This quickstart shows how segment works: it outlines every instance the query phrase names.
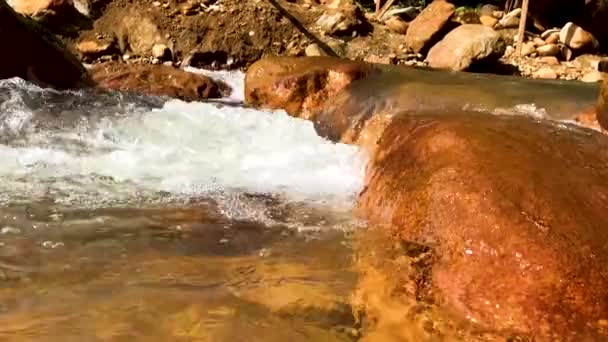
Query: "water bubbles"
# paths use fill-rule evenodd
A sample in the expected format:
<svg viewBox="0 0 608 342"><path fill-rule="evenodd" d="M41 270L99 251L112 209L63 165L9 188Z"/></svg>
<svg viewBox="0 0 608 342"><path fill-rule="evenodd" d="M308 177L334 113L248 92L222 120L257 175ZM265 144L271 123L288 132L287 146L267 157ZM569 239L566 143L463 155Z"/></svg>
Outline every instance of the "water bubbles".
<svg viewBox="0 0 608 342"><path fill-rule="evenodd" d="M44 248L50 249L54 249L59 248L64 246L64 243L62 242L45 241L40 245Z"/></svg>
<svg viewBox="0 0 608 342"><path fill-rule="evenodd" d="M13 227L9 226L5 226L5 227L0 228L0 234L20 234L21 232L22 231L18 228Z"/></svg>

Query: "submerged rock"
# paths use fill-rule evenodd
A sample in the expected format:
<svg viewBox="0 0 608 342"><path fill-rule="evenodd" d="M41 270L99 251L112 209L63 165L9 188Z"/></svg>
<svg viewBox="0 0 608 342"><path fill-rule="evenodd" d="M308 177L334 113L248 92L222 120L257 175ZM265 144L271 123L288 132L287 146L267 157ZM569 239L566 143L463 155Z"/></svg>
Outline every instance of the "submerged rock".
<svg viewBox="0 0 608 342"><path fill-rule="evenodd" d="M161 65L135 65L116 63L103 63L95 66L91 71L91 75L100 88L140 93L148 95L167 96L188 101L196 101L211 98L219 98L228 94L230 90L228 86L203 75L199 75L169 66Z"/></svg>
<svg viewBox="0 0 608 342"><path fill-rule="evenodd" d="M0 79L19 77L43 86L49 86L59 88L74 88L90 83L86 71L77 58L67 51L63 44L49 32L33 21L17 14L4 0L0 0L0 44L6 49L0 56Z"/></svg>

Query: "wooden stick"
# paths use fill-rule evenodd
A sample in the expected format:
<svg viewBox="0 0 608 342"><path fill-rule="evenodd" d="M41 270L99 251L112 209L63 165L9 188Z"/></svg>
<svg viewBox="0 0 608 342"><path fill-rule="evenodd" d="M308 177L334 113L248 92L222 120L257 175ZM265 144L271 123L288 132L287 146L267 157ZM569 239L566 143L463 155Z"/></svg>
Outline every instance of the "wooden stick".
<svg viewBox="0 0 608 342"><path fill-rule="evenodd" d="M388 0L380 10L380 12L376 14L376 19L379 20L381 19L388 10L393 4L396 1L394 0Z"/></svg>
<svg viewBox="0 0 608 342"><path fill-rule="evenodd" d="M381 0L375 0L375 14L377 15L379 13L381 6Z"/></svg>
<svg viewBox="0 0 608 342"><path fill-rule="evenodd" d="M517 43L516 52L519 57L521 57L522 53L523 39L525 34L525 30L527 18L528 10L529 0L523 0L522 5L522 9L521 14L518 31Z"/></svg>

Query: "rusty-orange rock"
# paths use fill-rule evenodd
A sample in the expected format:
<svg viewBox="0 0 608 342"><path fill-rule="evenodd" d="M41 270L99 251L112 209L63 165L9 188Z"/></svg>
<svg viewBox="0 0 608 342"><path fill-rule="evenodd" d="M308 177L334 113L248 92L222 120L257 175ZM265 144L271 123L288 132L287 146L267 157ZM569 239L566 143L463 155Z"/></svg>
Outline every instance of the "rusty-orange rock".
<svg viewBox="0 0 608 342"><path fill-rule="evenodd" d="M49 86L57 88L76 88L90 83L86 70L81 64L76 57L69 53L65 47L49 32L31 20L17 14L4 0L0 0L0 45L4 48L0 56L0 79L19 77L43 86Z"/></svg>
<svg viewBox="0 0 608 342"><path fill-rule="evenodd" d="M205 76L192 73L173 67L162 65L138 65L119 63L106 63L95 66L91 71L92 77L100 88L124 91L129 91L143 94L159 96L167 96L188 101L194 101L212 98L218 98L228 94L231 89L226 85Z"/></svg>
<svg viewBox="0 0 608 342"><path fill-rule="evenodd" d="M421 114L396 116L384 131L368 169L366 187L360 196L358 212L375 224L386 225L388 234L398 241L413 242L429 249L432 256L423 274L419 275L415 295L421 300L434 303L447 311L486 329L545 340L575 341L607 339L608 332L600 326L608 317L608 218L608 137L581 129L564 129L555 124L535 121L525 117L453 112L449 114Z"/></svg>
<svg viewBox="0 0 608 342"><path fill-rule="evenodd" d="M604 78L600 90L597 103L596 102L597 120L603 129L608 130L608 77L604 75Z"/></svg>
<svg viewBox="0 0 608 342"><path fill-rule="evenodd" d="M245 81L245 102L251 105L273 109L283 109L291 115L305 118L312 119L325 104L330 99L354 81L364 78L373 72L378 72L377 67L371 64L328 57L308 57L304 58L292 57L280 57L276 58L265 58L253 64L248 70Z"/></svg>

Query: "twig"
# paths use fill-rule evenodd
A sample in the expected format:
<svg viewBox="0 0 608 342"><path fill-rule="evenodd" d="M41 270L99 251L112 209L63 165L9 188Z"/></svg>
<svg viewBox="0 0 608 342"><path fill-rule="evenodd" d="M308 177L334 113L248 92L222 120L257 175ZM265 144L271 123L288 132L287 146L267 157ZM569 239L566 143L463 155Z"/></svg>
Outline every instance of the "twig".
<svg viewBox="0 0 608 342"><path fill-rule="evenodd" d="M529 0L523 0L522 5L521 17L520 18L518 33L517 42L516 52L519 57L521 57L522 53L523 37L524 39L527 17Z"/></svg>
<svg viewBox="0 0 608 342"><path fill-rule="evenodd" d="M392 6L395 1L396 0L388 0L380 10L380 12L376 14L376 19L381 20L381 19L389 8Z"/></svg>

